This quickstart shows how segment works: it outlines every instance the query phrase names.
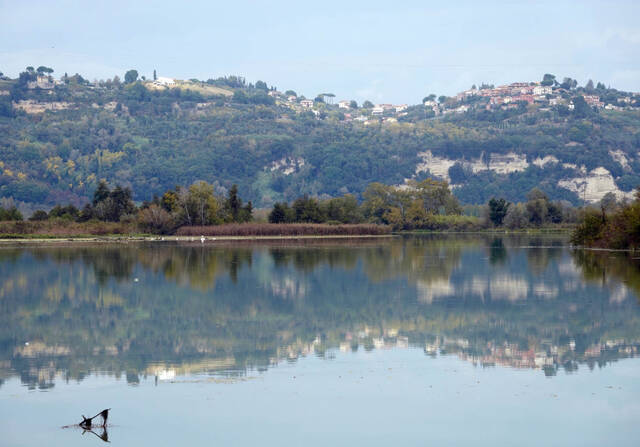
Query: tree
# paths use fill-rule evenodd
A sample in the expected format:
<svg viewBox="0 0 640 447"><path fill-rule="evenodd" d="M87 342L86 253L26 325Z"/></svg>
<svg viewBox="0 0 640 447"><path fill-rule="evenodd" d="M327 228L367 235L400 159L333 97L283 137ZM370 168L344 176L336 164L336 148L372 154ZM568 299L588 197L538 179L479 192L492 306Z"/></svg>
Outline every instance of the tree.
<svg viewBox="0 0 640 447"><path fill-rule="evenodd" d="M30 221L43 221L48 219L48 215L46 211L42 210L36 210L29 218Z"/></svg>
<svg viewBox="0 0 640 447"><path fill-rule="evenodd" d="M367 100L365 100L362 106L367 109L375 107L374 106L374 105L371 101Z"/></svg>
<svg viewBox="0 0 640 447"><path fill-rule="evenodd" d="M239 213L242 205L241 200L238 196L238 190L237 185L233 184L228 193L228 196L225 202L224 207L230 221L234 222L238 221Z"/></svg>
<svg viewBox="0 0 640 447"><path fill-rule="evenodd" d="M578 96L573 99L574 107L574 116L581 118L585 118L593 114L593 110L586 102L583 96Z"/></svg>
<svg viewBox="0 0 640 447"><path fill-rule="evenodd" d="M22 215L15 205L6 209L0 206L0 221L22 221L23 217Z"/></svg>
<svg viewBox="0 0 640 447"><path fill-rule="evenodd" d="M449 168L448 173L450 179L453 184L459 184L463 183L467 181L471 174L470 169L466 169L461 162L457 162Z"/></svg>
<svg viewBox="0 0 640 447"><path fill-rule="evenodd" d="M528 202L525 204L529 222L536 226L539 226L543 224L547 221L548 207L548 198L546 194L538 188L533 188L528 195Z"/></svg>
<svg viewBox="0 0 640 447"><path fill-rule="evenodd" d="M153 71L153 80L155 81L157 80L157 76L155 68Z"/></svg>
<svg viewBox="0 0 640 447"><path fill-rule="evenodd" d="M107 184L104 180L101 180L93 195L92 204L94 206L108 198L110 193L110 190Z"/></svg>
<svg viewBox="0 0 640 447"><path fill-rule="evenodd" d="M431 94L423 98L422 102L424 103L428 101L434 101L436 99L436 95L435 94Z"/></svg>
<svg viewBox="0 0 640 447"><path fill-rule="evenodd" d="M271 223L289 223L295 221L295 213L293 209L285 202L281 203L280 202L276 202L271 212L269 213L268 220Z"/></svg>
<svg viewBox="0 0 640 447"><path fill-rule="evenodd" d="M503 222L506 227L510 229L515 229L524 228L527 226L528 222L526 210L524 204L520 203L509 207L509 208Z"/></svg>
<svg viewBox="0 0 640 447"><path fill-rule="evenodd" d="M234 103L245 104L248 102L248 98L246 94L242 91L240 90L235 90L233 96L232 95L232 100Z"/></svg>
<svg viewBox="0 0 640 447"><path fill-rule="evenodd" d="M268 87L266 83L264 81L258 80L255 84L255 88L261 90L268 91Z"/></svg>
<svg viewBox="0 0 640 447"><path fill-rule="evenodd" d="M36 70L38 74L44 75L45 74L49 75L55 71L51 68L44 66L39 66Z"/></svg>
<svg viewBox="0 0 640 447"><path fill-rule="evenodd" d="M588 93L593 93L594 89L595 90L594 86L594 82L590 79L589 79L585 87L585 91Z"/></svg>
<svg viewBox="0 0 640 447"><path fill-rule="evenodd" d="M541 84L541 85L546 86L552 86L556 84L556 76L551 74L547 74L544 74Z"/></svg>
<svg viewBox="0 0 640 447"><path fill-rule="evenodd" d="M607 192L600 201L600 205L602 216L603 221L605 221L607 213L611 213L616 209L617 203L617 198L613 192Z"/></svg>
<svg viewBox="0 0 640 447"><path fill-rule="evenodd" d="M138 225L145 231L158 234L166 234L171 232L174 226L172 216L163 208L155 204L151 204L150 206L139 211L137 218Z"/></svg>
<svg viewBox="0 0 640 447"><path fill-rule="evenodd" d="M509 208L511 204L507 202L504 198L497 199L493 198L488 202L489 210L489 217L494 226L500 226L502 225Z"/></svg>
<svg viewBox="0 0 640 447"><path fill-rule="evenodd" d="M242 201L238 194L238 187L234 183L228 192L228 196L223 205L224 222L236 222L241 223L251 221L253 208L251 201L244 206L242 205Z"/></svg>
<svg viewBox="0 0 640 447"><path fill-rule="evenodd" d="M349 106L352 109L357 109L358 107L358 105L356 101L355 100L351 100Z"/></svg>
<svg viewBox="0 0 640 447"><path fill-rule="evenodd" d="M295 200L292 207L295 214L295 222L318 223L322 223L325 219L320 208L317 200L306 195Z"/></svg>
<svg viewBox="0 0 640 447"><path fill-rule="evenodd" d="M125 81L126 84L130 84L136 82L138 77L138 73L136 70L132 69L126 72L124 77Z"/></svg>
<svg viewBox="0 0 640 447"><path fill-rule="evenodd" d="M560 87L564 89L569 90L576 87L578 83L577 82L577 81L571 78L567 77L565 77L560 85Z"/></svg>
<svg viewBox="0 0 640 447"><path fill-rule="evenodd" d="M194 223L198 225L208 225L217 221L217 216L220 207L216 198L215 198L213 186L204 181L197 181L189 187L189 201L194 209Z"/></svg>
<svg viewBox="0 0 640 447"><path fill-rule="evenodd" d="M286 92L285 90L285 96L293 96L297 97L297 95L295 91L291 90L287 90Z"/></svg>

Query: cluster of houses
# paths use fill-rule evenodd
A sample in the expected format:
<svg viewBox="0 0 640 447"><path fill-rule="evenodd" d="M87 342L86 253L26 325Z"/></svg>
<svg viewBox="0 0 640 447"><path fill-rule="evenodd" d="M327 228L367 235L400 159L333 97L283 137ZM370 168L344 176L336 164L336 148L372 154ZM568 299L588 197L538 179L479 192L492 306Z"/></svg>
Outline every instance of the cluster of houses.
<svg viewBox="0 0 640 447"><path fill-rule="evenodd" d="M342 111L347 122L353 120L367 123L372 119L390 122L396 122L398 117L406 115L406 110L409 106L406 104L394 105L396 104L378 104L368 108L359 107L349 100L342 100L337 103L338 110ZM297 111L312 111L316 116L320 115L320 108L318 102L302 97L298 97L294 95L286 96L280 92L272 89L268 94L278 100L280 104Z"/></svg>
<svg viewBox="0 0 640 447"><path fill-rule="evenodd" d="M427 108L432 110L436 115L451 113L464 113L473 108L483 107L488 110L516 108L520 104L524 103L545 106L565 105L571 110L575 107L571 99L572 94L567 90L558 86L543 85L539 82L519 82L500 86L475 88L475 86L468 90L459 93L442 104L432 99L424 101L423 105ZM589 106L611 110L624 109L623 105L607 104L597 95L591 94L589 95L582 95L585 101ZM633 101L631 96L624 96L617 101L630 105Z"/></svg>
<svg viewBox="0 0 640 447"><path fill-rule="evenodd" d="M48 75L44 75L38 74L36 80L27 82L27 89L34 89L39 88L43 90L50 90L54 89L55 85L62 84L62 81L54 80L52 76Z"/></svg>

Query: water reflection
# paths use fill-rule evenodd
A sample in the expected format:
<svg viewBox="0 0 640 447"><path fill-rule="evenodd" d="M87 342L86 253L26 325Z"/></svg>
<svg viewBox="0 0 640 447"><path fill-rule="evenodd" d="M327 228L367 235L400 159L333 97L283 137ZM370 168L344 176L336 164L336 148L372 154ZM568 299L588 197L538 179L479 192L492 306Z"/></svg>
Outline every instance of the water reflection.
<svg viewBox="0 0 640 447"><path fill-rule="evenodd" d="M92 373L107 373L134 385L147 376L162 381L197 372L231 378L240 377L249 369L263 370L282 361L292 361L307 355L330 357L337 348L343 351L419 347L429 356L453 354L479 365L539 369L552 376L560 369L574 373L582 364L591 368L637 354L640 344L639 265L612 253L570 251L562 238L442 236L396 238L389 240L204 245L154 244L0 249L0 381L17 374L27 387L47 390L58 380L80 380Z"/></svg>

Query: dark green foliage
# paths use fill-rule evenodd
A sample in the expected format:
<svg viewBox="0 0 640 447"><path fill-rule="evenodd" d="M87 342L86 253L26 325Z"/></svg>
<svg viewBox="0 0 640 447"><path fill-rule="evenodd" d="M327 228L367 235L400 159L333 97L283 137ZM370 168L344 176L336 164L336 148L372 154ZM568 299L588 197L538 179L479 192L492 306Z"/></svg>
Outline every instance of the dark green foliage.
<svg viewBox="0 0 640 447"><path fill-rule="evenodd" d="M238 195L238 188L235 184L229 189L228 196L223 205L224 213L224 221L229 223L234 222L238 223L249 222L252 218L252 210L253 206L250 200L246 205L242 206L242 200Z"/></svg>
<svg viewBox="0 0 640 447"><path fill-rule="evenodd" d="M71 205L63 206L57 205L51 209L48 214L48 218L62 218L72 220L76 220L79 216L79 210L75 206ZM34 218L29 220L35 220Z"/></svg>
<svg viewBox="0 0 640 447"><path fill-rule="evenodd" d="M269 223L290 223L295 222L295 212L285 201L284 203L276 202L272 210L269 214L268 219Z"/></svg>
<svg viewBox="0 0 640 447"><path fill-rule="evenodd" d="M132 69L126 72L124 77L125 81L125 83L130 84L136 82L138 78L138 73L136 70Z"/></svg>
<svg viewBox="0 0 640 447"><path fill-rule="evenodd" d="M42 210L36 210L29 218L30 221L43 221L48 219L48 215L46 211Z"/></svg>
<svg viewBox="0 0 640 447"><path fill-rule="evenodd" d="M292 206L295 216L295 222L306 223L323 223L326 219L321 210L318 201L306 195L295 200Z"/></svg>
<svg viewBox="0 0 640 447"><path fill-rule="evenodd" d="M7 209L0 207L0 221L22 221L23 217L19 210L14 206L12 206Z"/></svg>
<svg viewBox="0 0 640 447"><path fill-rule="evenodd" d="M595 246L604 248L640 250L640 188L638 188L634 202L618 207L616 211L607 215L605 207L600 210L592 209L587 211L582 222L573 233L571 239L572 243L578 245Z"/></svg>
<svg viewBox="0 0 640 447"><path fill-rule="evenodd" d="M501 226L507 213L510 204L502 198L498 199L493 198L488 202L489 210L489 217L494 226Z"/></svg>

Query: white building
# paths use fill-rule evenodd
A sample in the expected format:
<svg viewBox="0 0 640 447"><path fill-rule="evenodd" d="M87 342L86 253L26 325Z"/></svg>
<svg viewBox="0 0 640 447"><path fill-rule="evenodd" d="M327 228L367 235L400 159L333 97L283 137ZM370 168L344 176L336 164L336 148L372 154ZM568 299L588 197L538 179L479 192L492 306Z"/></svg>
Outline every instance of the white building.
<svg viewBox="0 0 640 447"><path fill-rule="evenodd" d="M402 112L408 108L408 105L406 104L401 104L403 105L399 105L395 106L395 109L396 113Z"/></svg>
<svg viewBox="0 0 640 447"><path fill-rule="evenodd" d="M313 100L310 100L307 99L300 101L300 105L304 108L312 108L314 104Z"/></svg>
<svg viewBox="0 0 640 447"><path fill-rule="evenodd" d="M163 77L157 77L157 79L152 82L156 85L161 86L171 86L175 85L175 81L173 78Z"/></svg>
<svg viewBox="0 0 640 447"><path fill-rule="evenodd" d="M339 100L338 106L339 108L344 109L349 109L350 107L350 101L344 100L340 101Z"/></svg>
<svg viewBox="0 0 640 447"><path fill-rule="evenodd" d="M551 86L537 86L533 88L533 94L536 95L541 95L552 94L552 90Z"/></svg>
<svg viewBox="0 0 640 447"><path fill-rule="evenodd" d="M381 106L374 106L372 110L372 115L376 116L380 116L383 115L384 112L384 108Z"/></svg>

